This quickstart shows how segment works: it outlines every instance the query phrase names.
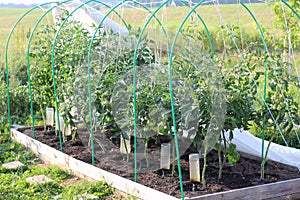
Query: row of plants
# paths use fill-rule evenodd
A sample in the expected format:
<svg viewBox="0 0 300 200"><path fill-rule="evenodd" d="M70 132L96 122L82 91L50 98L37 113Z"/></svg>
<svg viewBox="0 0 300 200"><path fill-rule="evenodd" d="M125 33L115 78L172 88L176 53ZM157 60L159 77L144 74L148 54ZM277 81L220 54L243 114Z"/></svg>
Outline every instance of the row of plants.
<svg viewBox="0 0 300 200"><path fill-rule="evenodd" d="M212 33L212 37L214 41L214 47L218 53L222 53L225 57L226 51L235 49L235 47L232 39L228 37L223 37L229 34L227 30L229 28L231 33L236 40L237 46L242 49L245 45L247 49L253 42L260 42L259 34L255 35L248 35L247 30L239 30L243 29L237 25L221 25L218 30ZM14 51L9 54L10 63L15 63L9 67L10 74L14 74L17 76L10 79L10 84L14 87L16 91L12 91L12 96L14 93L25 94L25 93L20 86L25 86L27 80L26 67L24 53L28 45L21 43L21 41L26 41L26 37L21 35L28 30L23 30L18 32L17 40L17 44L10 45L10 49L15 48L20 50L20 52ZM288 23L287 26L291 28L292 32L292 37L293 47L297 49L296 40L297 42L297 32L299 24L296 20L297 20L293 14L287 12L287 17L285 18L282 12L282 8L281 4L277 3L278 4L273 3L276 14L277 20L276 27L279 23L282 29L286 29L285 19ZM23 113L29 113L26 107L22 107L20 103L17 102L17 97L12 99L12 113L17 109L16 114L12 114L13 120L12 118L13 123L23 123L30 124L29 119L28 121L29 116L17 116ZM276 45L276 49L282 49L284 42L283 43L284 37L279 38L270 36L270 42L267 43ZM208 42L207 35L204 30L199 30L199 34L196 35L200 40L204 40L205 46L209 45ZM291 1L291 5L296 9L298 9L298 1ZM5 90L4 85L5 81L5 77L1 78L1 82L3 83L3 87L1 87L1 91L4 93ZM44 29L46 30L43 32L49 36L50 27ZM1 124L6 124L6 119L1 120ZM3 75L5 70L4 65L0 68L3 70ZM3 113L5 113L5 105L1 108L3 108ZM75 39L70 37L66 37L66 39ZM27 100L26 96L21 98ZM51 46L50 36L50 42L48 47ZM44 51L48 51L49 49L44 49ZM49 59L43 59L49 62ZM89 37L84 37L88 40ZM27 38L30 33L27 34ZM243 38L240 38L242 34ZM45 105L46 101L43 101ZM1 101L4 103L6 101ZM239 42L243 41L243 43ZM22 90L19 92L17 91Z"/></svg>
<svg viewBox="0 0 300 200"><path fill-rule="evenodd" d="M40 165L39 159L30 151L22 145L10 140L10 136L7 132L0 135L0 165L7 162L18 161L22 162L24 166L14 169L7 169L1 166L0 167L0 199L6 200L7 199L36 199L40 198L45 199L73 199L77 197L79 199L84 197L80 197L80 195L90 194L102 199L108 198L113 196L114 192L113 188L108 185L103 181L91 182L84 180L78 180L68 185L68 180L76 179L74 176L56 166L51 165L47 166ZM53 182L41 184L31 184L26 182L26 178L42 174L45 175L53 180Z"/></svg>

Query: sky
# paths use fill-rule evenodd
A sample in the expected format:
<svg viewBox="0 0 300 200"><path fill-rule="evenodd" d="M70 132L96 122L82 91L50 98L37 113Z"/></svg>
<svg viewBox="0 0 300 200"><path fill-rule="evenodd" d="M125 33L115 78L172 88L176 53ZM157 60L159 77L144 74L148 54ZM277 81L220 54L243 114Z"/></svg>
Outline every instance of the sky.
<svg viewBox="0 0 300 200"><path fill-rule="evenodd" d="M53 1L60 1L58 0L0 0L0 3L12 3L21 4L19 3L26 4L39 3L43 3Z"/></svg>

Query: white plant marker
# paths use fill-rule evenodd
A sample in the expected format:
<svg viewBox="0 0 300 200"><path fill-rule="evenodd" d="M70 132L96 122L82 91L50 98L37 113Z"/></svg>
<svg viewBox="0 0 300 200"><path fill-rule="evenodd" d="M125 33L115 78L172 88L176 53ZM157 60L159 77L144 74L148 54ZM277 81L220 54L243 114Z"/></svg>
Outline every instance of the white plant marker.
<svg viewBox="0 0 300 200"><path fill-rule="evenodd" d="M50 126L53 127L54 123L54 108L46 108L46 126Z"/></svg>
<svg viewBox="0 0 300 200"><path fill-rule="evenodd" d="M66 125L64 132L65 136L71 136L72 132L71 130L71 126L69 123L67 127Z"/></svg>
<svg viewBox="0 0 300 200"><path fill-rule="evenodd" d="M60 130L63 136L65 134L65 130L64 132L65 128L64 121L62 116L59 116L60 122Z"/></svg>
<svg viewBox="0 0 300 200"><path fill-rule="evenodd" d="M193 153L195 154L190 154L189 157L189 166L190 176L190 180L193 184L193 191L195 191L197 189L195 184L198 183L200 183L200 169L199 158L200 158L198 153Z"/></svg>
<svg viewBox="0 0 300 200"><path fill-rule="evenodd" d="M171 144L169 143L162 143L161 146L161 154L160 163L160 167L162 170L162 176L165 176L165 170L169 170L170 168L170 160Z"/></svg>
<svg viewBox="0 0 300 200"><path fill-rule="evenodd" d="M58 134L58 119L56 115L55 116L55 132L57 136Z"/></svg>
<svg viewBox="0 0 300 200"><path fill-rule="evenodd" d="M64 121L62 117L62 116L59 115L59 119L60 123L58 126L58 120L56 116L55 117L55 129L56 135L58 132L58 128L60 124L60 129L59 129L62 135L64 135Z"/></svg>
<svg viewBox="0 0 300 200"><path fill-rule="evenodd" d="M126 160L128 163L129 159L129 155L131 151L130 139L130 135L128 139L124 138L121 134L120 139L120 151L122 155L123 153L123 160Z"/></svg>
<svg viewBox="0 0 300 200"><path fill-rule="evenodd" d="M121 134L120 139L120 152L123 154L129 154L131 152L130 139L130 138L128 139L124 138Z"/></svg>

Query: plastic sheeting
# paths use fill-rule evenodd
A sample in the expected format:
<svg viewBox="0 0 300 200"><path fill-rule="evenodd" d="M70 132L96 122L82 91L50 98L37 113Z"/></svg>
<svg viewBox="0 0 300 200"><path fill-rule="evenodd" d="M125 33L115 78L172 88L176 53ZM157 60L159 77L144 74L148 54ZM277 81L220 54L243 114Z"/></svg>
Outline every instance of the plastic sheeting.
<svg viewBox="0 0 300 200"><path fill-rule="evenodd" d="M275 143L271 143L267 157L267 159L279 162L285 164L297 167L300 171L300 149L279 145ZM250 133L247 131L240 130L238 129L234 129L233 132L234 136L232 142L232 143L236 144L237 148L237 150L243 152L256 156L261 156L262 145L262 141L261 139L254 136ZM265 140L265 147L264 151L266 152L267 147L269 143L270 142ZM228 140L229 137L229 131L225 133L225 136Z"/></svg>
<svg viewBox="0 0 300 200"><path fill-rule="evenodd" d="M87 4L74 13L72 17L76 20L77 20L84 24L91 34L94 32L93 25L98 25L105 16L105 15ZM103 26L104 30L109 32L111 30L115 32L120 34L121 36L125 36L129 34L128 30L124 27L107 17L106 18L103 23ZM76 8L78 6L82 4L78 3L74 3L70 4L62 4L59 9L57 6L54 10L53 8L53 13L54 21L57 21L57 17L59 17L63 11L62 8L65 9L70 12Z"/></svg>

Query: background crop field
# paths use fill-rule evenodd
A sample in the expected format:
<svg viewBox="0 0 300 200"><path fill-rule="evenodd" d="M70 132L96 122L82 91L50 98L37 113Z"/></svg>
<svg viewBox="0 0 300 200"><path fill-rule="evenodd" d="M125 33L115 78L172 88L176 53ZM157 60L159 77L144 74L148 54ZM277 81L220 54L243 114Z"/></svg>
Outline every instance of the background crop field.
<svg viewBox="0 0 300 200"><path fill-rule="evenodd" d="M5 47L7 39L11 29L18 19L20 17L28 10L30 9L26 8L0 8L0 66L4 68L5 62ZM13 35L12 36L9 48L11 54L15 54L20 52L25 51L25 46L27 46L26 39L26 33L28 33L32 28L36 22L43 12L41 9L37 9L27 16L23 18L21 22L17 27ZM45 22L50 23L52 23L52 16L53 15L49 14L49 17L45 19Z"/></svg>
<svg viewBox="0 0 300 200"><path fill-rule="evenodd" d="M207 25L209 30L214 33L221 23L226 24L235 24L241 26L243 29L252 34L258 34L258 31L251 17L241 5L230 4L228 5L206 5L200 6L197 10ZM1 8L0 11L0 55L1 60L3 60L4 49L6 40L9 32L16 21L22 14L29 9L11 8ZM189 8L185 7L169 7L165 9L161 9L157 14L158 18L162 21L165 27L171 32L175 32L186 15L189 11ZM274 19L274 15L272 11L272 5L263 3L261 4L246 4L253 12L261 25L265 28L272 28L274 31L274 35L278 31ZM128 24L136 28L143 26L150 14L143 9L126 8L121 10L117 10L124 18ZM18 27L15 35L20 34L19 36L14 36L19 38L30 30L38 18L42 14L42 10L38 9L36 11L24 18ZM52 16L50 13L49 16L45 21L48 23L52 23ZM109 17L117 21L121 21L113 14ZM159 26L154 21L150 25L151 28ZM203 27L198 21L199 26ZM107 11L103 10L104 14Z"/></svg>
<svg viewBox="0 0 300 200"><path fill-rule="evenodd" d="M197 13L201 16L211 33L216 33L219 29L221 24L224 25L238 25L242 31L247 32L247 35L254 36L259 36L259 32L254 21L249 14L241 5L233 4L228 4L226 5L202 5L196 9ZM162 8L156 15L157 17L168 31L168 36L172 39L184 18L189 12L191 8L185 7L167 7L166 9ZM263 28L271 30L273 35L279 35L281 32L276 26L272 4L258 3L260 4L246 4L255 15L258 21ZM151 14L143 8L135 9L131 8L117 9L118 11L128 24L135 28L142 28ZM146 31L152 38L158 37L156 32L152 29L156 29L160 28L155 19L152 19ZM185 29L192 20L197 28L204 29L203 25L200 23L199 19L196 19L196 15L192 14L184 27ZM122 23L118 16L111 14L110 18L120 23ZM156 9L152 7L152 12Z"/></svg>
<svg viewBox="0 0 300 200"><path fill-rule="evenodd" d="M241 5L231 4L227 5L204 5L197 8L197 11L208 25L209 31L214 31L220 24L222 17L226 24L239 24L253 32L253 21L250 16L246 11ZM175 31L186 15L191 9L187 7L169 7L166 9L158 12L157 16L161 18L164 17L164 21L166 21L167 27ZM271 10L272 6L269 4L247 4L249 7L255 14L258 20L262 26L267 27L271 27L274 23L273 24L274 15ZM142 9L136 10L130 8L126 8L123 12L124 17L133 27L137 27L143 25L150 14ZM156 9L151 9L152 12ZM118 11L121 13L123 11Z"/></svg>
<svg viewBox="0 0 300 200"><path fill-rule="evenodd" d="M257 31L254 23L250 16L240 5L231 4L229 5L219 5L221 6L212 5L200 6L197 11L207 24L210 31L215 31L217 27L219 27L222 19L225 24L237 24L253 33ZM0 37L1 49L3 49L6 39L11 28L16 21L22 14L29 9L15 8L0 8L0 30L1 28ZM169 7L158 12L157 16L161 19L166 27L174 31L176 30L189 10L187 7ZM272 8L270 4L246 4L252 9L261 25L267 28L274 27L274 16L271 10ZM150 14L141 8L140 9L127 8L117 11L122 14L127 23L134 27L142 27ZM18 27L23 33L29 31L38 18L43 12L39 9L28 16L24 18ZM52 17L50 13L46 23L52 23ZM110 15L112 19L119 21L116 16Z"/></svg>

